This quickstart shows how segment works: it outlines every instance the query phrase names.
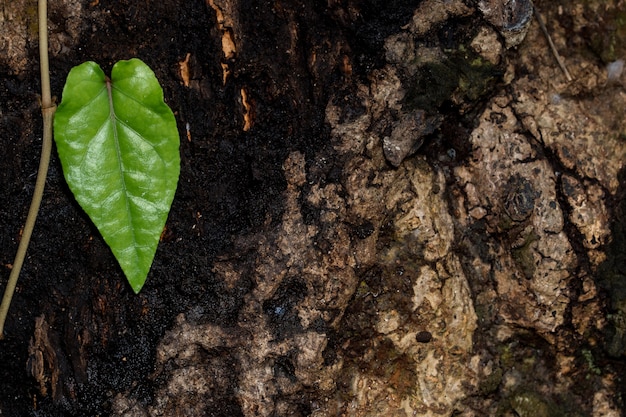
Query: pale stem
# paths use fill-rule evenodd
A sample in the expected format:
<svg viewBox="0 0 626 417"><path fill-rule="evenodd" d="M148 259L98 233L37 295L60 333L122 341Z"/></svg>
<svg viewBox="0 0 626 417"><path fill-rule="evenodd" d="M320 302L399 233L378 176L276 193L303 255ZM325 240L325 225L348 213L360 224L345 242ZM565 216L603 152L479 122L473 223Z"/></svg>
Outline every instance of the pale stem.
<svg viewBox="0 0 626 417"><path fill-rule="evenodd" d="M54 113L56 108L51 99L48 57L47 14L47 0L39 0L38 6L39 14L39 45L42 94L41 99L43 122L43 137L41 157L33 196L14 262L0 307L0 340L4 337L3 329L7 314L27 250L41 202L45 185L48 169L52 145L52 129Z"/></svg>

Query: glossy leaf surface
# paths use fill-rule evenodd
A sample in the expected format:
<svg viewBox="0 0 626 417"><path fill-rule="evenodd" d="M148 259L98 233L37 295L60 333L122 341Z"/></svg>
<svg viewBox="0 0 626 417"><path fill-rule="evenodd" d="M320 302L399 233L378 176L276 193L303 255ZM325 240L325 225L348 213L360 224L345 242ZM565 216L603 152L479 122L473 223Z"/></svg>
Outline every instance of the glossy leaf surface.
<svg viewBox="0 0 626 417"><path fill-rule="evenodd" d="M86 62L70 70L54 122L54 135L65 178L76 199L98 229L117 259L135 293L141 290L151 266L174 196L180 171L179 138L174 115L163 99L163 92L152 70L139 59L126 60L114 64L110 80L95 62Z"/></svg>

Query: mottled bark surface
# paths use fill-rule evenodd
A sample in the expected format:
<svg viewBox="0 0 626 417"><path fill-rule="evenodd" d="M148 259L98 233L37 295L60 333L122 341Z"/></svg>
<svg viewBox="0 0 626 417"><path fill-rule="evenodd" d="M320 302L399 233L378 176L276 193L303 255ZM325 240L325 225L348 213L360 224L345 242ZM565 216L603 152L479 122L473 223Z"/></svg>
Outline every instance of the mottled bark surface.
<svg viewBox="0 0 626 417"><path fill-rule="evenodd" d="M101 237L72 198L54 156L40 217L0 349L0 415L224 416L620 416L623 408L626 343L626 265L623 220L626 93L619 59L626 57L623 1L537 4L574 80L569 81L556 62L528 2L443 0L403 1L254 2L241 0L200 0L184 2L50 0L52 85L58 96L69 68L85 60L95 60L108 70L116 60L138 56L153 68L176 115L181 135L182 172L178 192L146 287L135 297ZM0 138L5 155L0 171L4 202L0 207L2 282L6 282L33 184L40 139L34 6L26 1L2 2L2 49L0 53Z"/></svg>

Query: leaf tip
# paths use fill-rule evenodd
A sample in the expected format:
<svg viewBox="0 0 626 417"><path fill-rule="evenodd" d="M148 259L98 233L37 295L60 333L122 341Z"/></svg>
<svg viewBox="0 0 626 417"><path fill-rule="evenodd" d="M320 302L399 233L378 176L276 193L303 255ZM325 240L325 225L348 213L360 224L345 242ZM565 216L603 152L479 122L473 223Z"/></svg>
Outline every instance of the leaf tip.
<svg viewBox="0 0 626 417"><path fill-rule="evenodd" d="M145 282L140 282L142 283L131 283L131 287L136 295L139 294L139 293L143 287L144 283Z"/></svg>

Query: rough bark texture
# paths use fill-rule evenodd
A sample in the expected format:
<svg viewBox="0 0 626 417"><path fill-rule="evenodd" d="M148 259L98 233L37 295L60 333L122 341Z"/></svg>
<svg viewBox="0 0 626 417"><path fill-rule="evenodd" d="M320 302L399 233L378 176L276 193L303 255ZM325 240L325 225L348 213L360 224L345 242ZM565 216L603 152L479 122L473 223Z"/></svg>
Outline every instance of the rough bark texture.
<svg viewBox="0 0 626 417"><path fill-rule="evenodd" d="M241 0L178 1L50 1L52 88L59 94L69 68L89 58L110 69L115 60L139 56L155 70L178 120L181 137L182 170L179 188L148 282L139 296L133 295L113 257L64 184L58 160L53 161L42 211L0 350L0 415L222 416L620 416L623 408L626 343L626 276L623 160L626 153L623 59L625 55L624 1L537 4L574 80L568 81L551 52L528 2L439 0L401 1L258 2ZM1 36L0 138L5 155L0 171L4 202L0 209L0 252L6 281L34 180L41 127L37 104L36 24L32 2L6 0L0 10Z"/></svg>

